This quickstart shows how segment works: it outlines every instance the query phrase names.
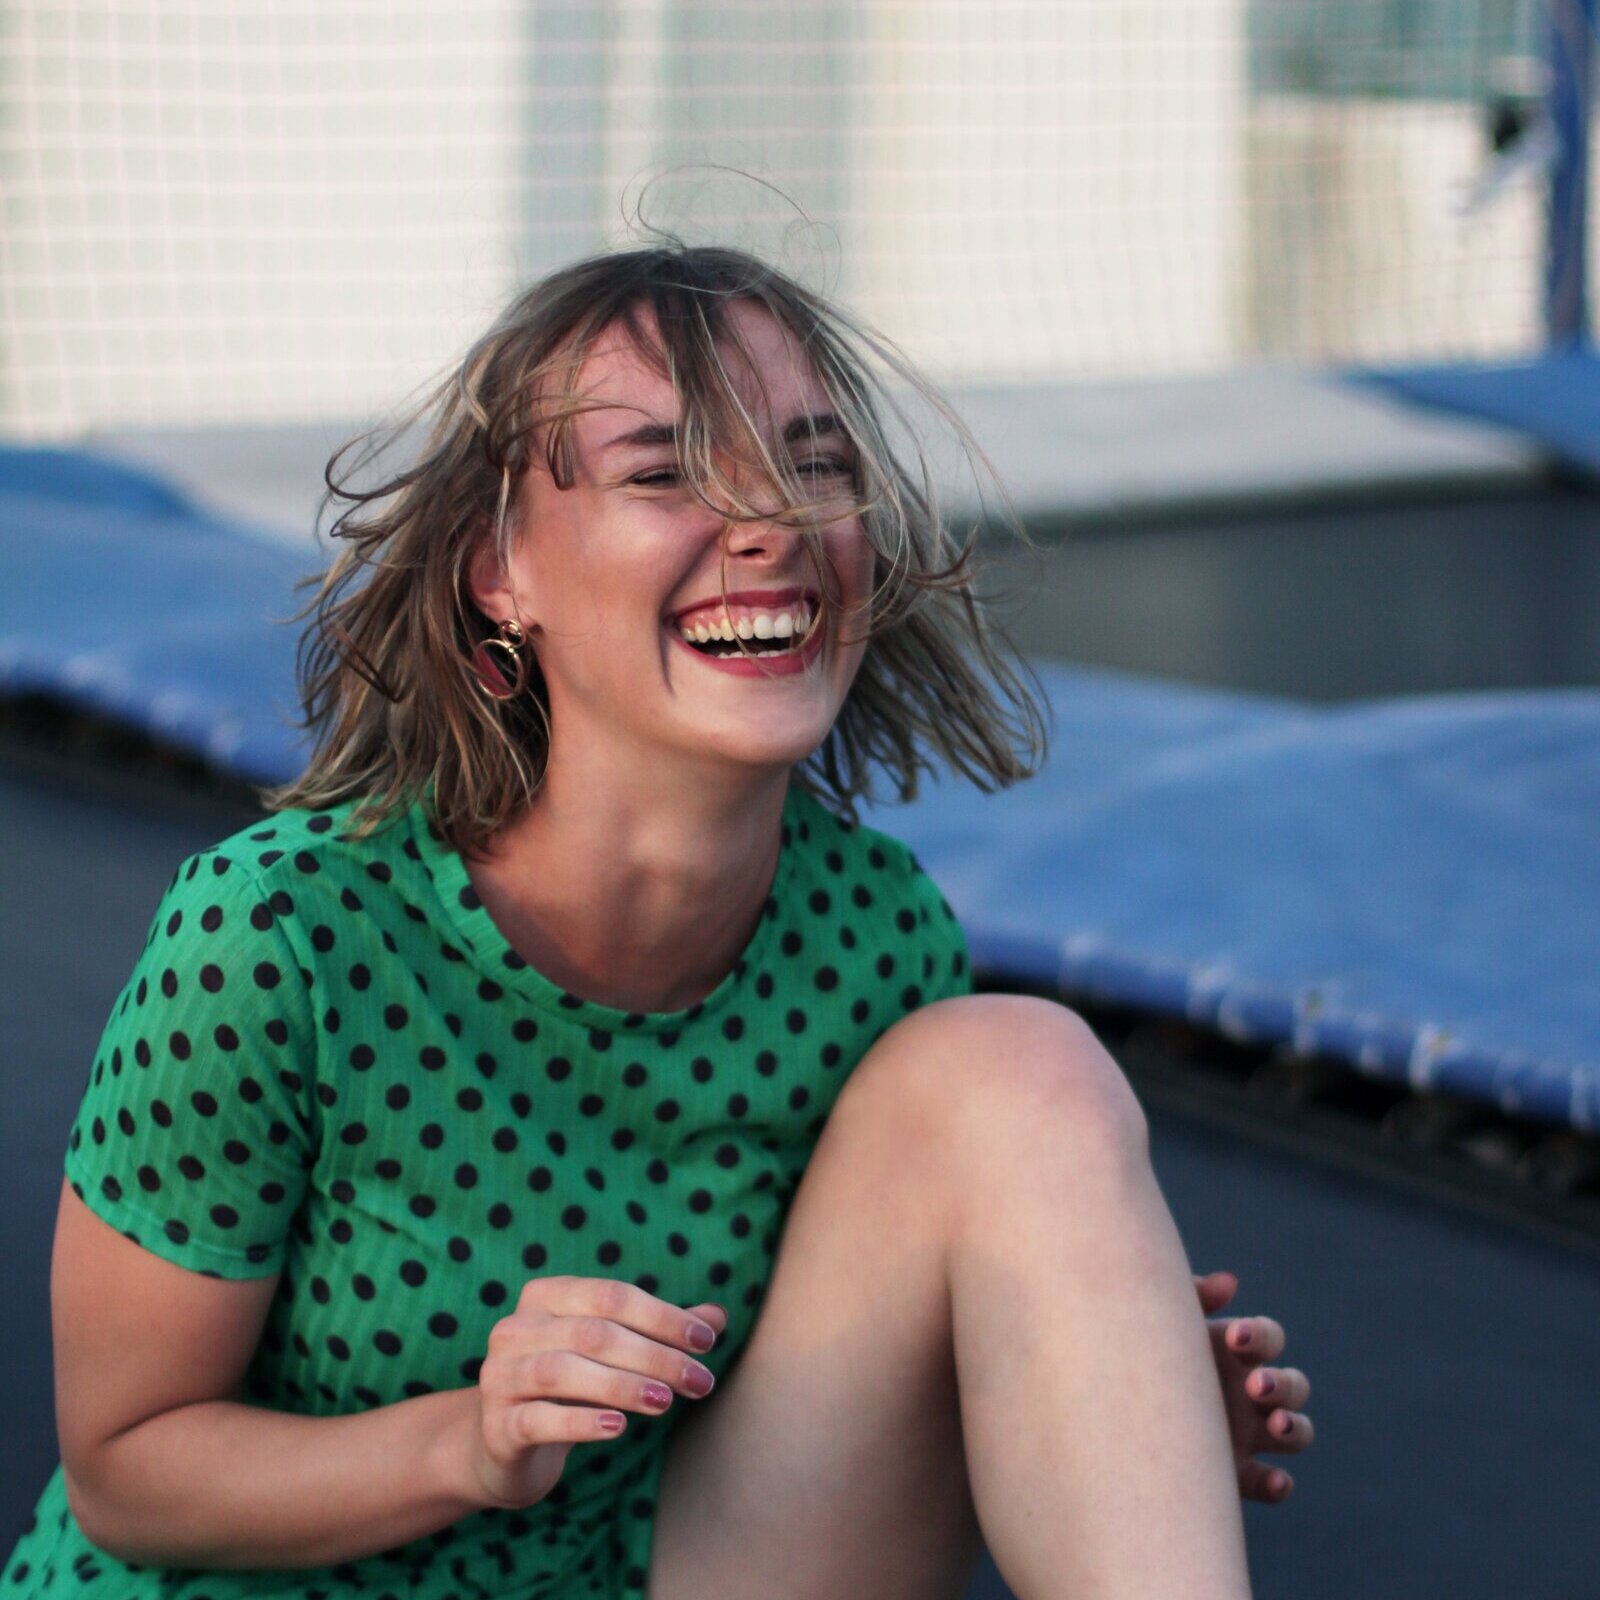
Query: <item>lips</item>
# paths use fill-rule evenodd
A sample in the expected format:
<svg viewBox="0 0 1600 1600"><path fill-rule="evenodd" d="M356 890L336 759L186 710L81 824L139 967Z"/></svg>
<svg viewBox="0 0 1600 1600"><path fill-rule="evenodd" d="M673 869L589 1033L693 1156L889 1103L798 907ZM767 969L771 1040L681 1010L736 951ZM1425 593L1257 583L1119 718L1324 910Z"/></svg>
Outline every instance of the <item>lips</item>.
<svg viewBox="0 0 1600 1600"><path fill-rule="evenodd" d="M825 624L816 627L807 641L799 648L780 654L754 658L741 653L721 657L706 654L690 645L675 628L667 629L674 646L690 658L712 670L736 676L760 678L785 677L801 673L814 663L822 650L826 629Z"/></svg>
<svg viewBox="0 0 1600 1600"><path fill-rule="evenodd" d="M805 601L815 609L819 603L816 590L800 586L792 587L730 592L726 597L718 596L695 602L669 615L666 619L669 625L676 628L702 614L720 616L725 609L731 613L740 609L780 609Z"/></svg>

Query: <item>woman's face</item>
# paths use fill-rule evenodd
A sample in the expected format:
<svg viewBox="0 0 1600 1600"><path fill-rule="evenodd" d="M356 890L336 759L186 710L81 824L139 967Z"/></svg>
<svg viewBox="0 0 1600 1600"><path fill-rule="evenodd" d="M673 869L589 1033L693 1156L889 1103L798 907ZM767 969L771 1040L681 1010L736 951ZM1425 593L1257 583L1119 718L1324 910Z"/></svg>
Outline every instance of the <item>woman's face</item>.
<svg viewBox="0 0 1600 1600"><path fill-rule="evenodd" d="M572 423L574 482L558 489L538 448L515 507L509 574L500 578L491 561L475 564L475 595L490 617L521 616L550 693L553 764L585 751L622 760L783 769L813 752L833 725L862 660L874 555L854 514L819 529L827 566L821 582L798 532L769 521L730 523L680 484L672 433L679 419L671 384L648 365L616 325L599 337L579 372L578 393L595 405ZM825 423L831 408L820 381L793 337L762 307L741 300L727 308L749 358L730 342L722 358L771 455L789 455L813 497L849 499L855 454L841 427ZM713 637L725 623L754 651L784 652L753 659ZM733 462L721 466L758 505L764 492ZM791 645L810 615L819 623L804 649ZM722 600L725 546L727 605Z"/></svg>

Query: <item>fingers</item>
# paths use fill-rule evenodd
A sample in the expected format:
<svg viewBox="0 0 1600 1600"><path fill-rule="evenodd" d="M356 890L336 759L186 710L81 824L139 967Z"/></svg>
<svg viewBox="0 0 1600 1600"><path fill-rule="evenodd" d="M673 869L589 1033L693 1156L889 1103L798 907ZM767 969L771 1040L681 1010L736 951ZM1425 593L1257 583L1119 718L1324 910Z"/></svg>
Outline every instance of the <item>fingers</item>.
<svg viewBox="0 0 1600 1600"><path fill-rule="evenodd" d="M1236 1275L1224 1270L1204 1275L1195 1275L1194 1281L1203 1311L1207 1316L1219 1311L1229 1303L1237 1292L1239 1284Z"/></svg>
<svg viewBox="0 0 1600 1600"><path fill-rule="evenodd" d="M1228 1327L1226 1340L1229 1351L1248 1362L1271 1361L1281 1354L1286 1342L1286 1335L1283 1327L1275 1319L1263 1316L1233 1318Z"/></svg>
<svg viewBox="0 0 1600 1600"><path fill-rule="evenodd" d="M705 1303L687 1308L690 1314L710 1324L719 1335L725 1332L729 1321L729 1314L725 1308L715 1303Z"/></svg>
<svg viewBox="0 0 1600 1600"><path fill-rule="evenodd" d="M1276 1410L1267 1418L1266 1430L1274 1442L1269 1448L1280 1453L1298 1453L1311 1445L1315 1436L1314 1426L1308 1416L1298 1411Z"/></svg>
<svg viewBox="0 0 1600 1600"><path fill-rule="evenodd" d="M627 1421L621 1412L568 1405L535 1399L510 1406L504 1414L504 1428L509 1452L532 1449L545 1445L582 1443L616 1438Z"/></svg>
<svg viewBox="0 0 1600 1600"><path fill-rule="evenodd" d="M1295 1485L1292 1476L1281 1468L1269 1467L1253 1459L1244 1463L1239 1470L1239 1483L1241 1495L1245 1498L1269 1504L1279 1503L1288 1497Z"/></svg>
<svg viewBox="0 0 1600 1600"><path fill-rule="evenodd" d="M709 1350L718 1330L695 1314L675 1306L631 1284L622 1281L558 1275L528 1280L519 1299L518 1308L558 1315L598 1317L634 1330L646 1337L694 1351Z"/></svg>
<svg viewBox="0 0 1600 1600"><path fill-rule="evenodd" d="M494 1387L506 1400L519 1403L537 1400L567 1401L657 1416L669 1409L678 1393L700 1399L714 1387L714 1376L699 1362L681 1355L659 1358L630 1354L606 1360L578 1354L572 1349L552 1348L505 1360L494 1374Z"/></svg>
<svg viewBox="0 0 1600 1600"><path fill-rule="evenodd" d="M496 1421L500 1450L524 1449L533 1445L614 1436L625 1424L627 1412L661 1415L678 1395L701 1399L716 1385L713 1373L690 1352L710 1348L727 1323L726 1311L713 1304L682 1309L621 1281L554 1276L527 1282L514 1312L491 1329L488 1356L479 1372L479 1388Z"/></svg>
<svg viewBox="0 0 1600 1600"><path fill-rule="evenodd" d="M1292 1368L1261 1367L1250 1373L1244 1385L1245 1393L1260 1404L1300 1411L1308 1403L1311 1392L1311 1382L1301 1370Z"/></svg>

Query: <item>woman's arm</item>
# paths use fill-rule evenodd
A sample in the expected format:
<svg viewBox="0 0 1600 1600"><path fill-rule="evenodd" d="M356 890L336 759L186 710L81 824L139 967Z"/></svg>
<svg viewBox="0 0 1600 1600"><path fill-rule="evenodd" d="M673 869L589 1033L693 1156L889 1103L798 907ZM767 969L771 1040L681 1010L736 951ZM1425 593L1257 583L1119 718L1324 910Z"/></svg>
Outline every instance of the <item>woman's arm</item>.
<svg viewBox="0 0 1600 1600"><path fill-rule="evenodd" d="M305 1568L361 1558L420 1538L480 1509L486 1502L471 1474L468 1446L476 1426L477 1398L473 1388L431 1394L347 1417L315 1418L270 1411L236 1399L276 1288L276 1276L235 1282L184 1270L137 1246L95 1215L63 1184L51 1272L58 1429L70 1505L87 1538L119 1559L150 1565L210 1568Z"/></svg>
<svg viewBox="0 0 1600 1600"><path fill-rule="evenodd" d="M628 1410L658 1416L680 1394L702 1398L712 1387L712 1373L687 1352L707 1350L727 1325L725 1309L710 1303L682 1309L616 1280L558 1276L529 1281L514 1311L492 1330L479 1384L339 1417L306 1417L249 1406L237 1398L275 1289L276 1278L225 1281L180 1269L126 1239L81 1203L69 1185L63 1187L53 1269L59 1431L70 1505L88 1539L117 1558L147 1565L204 1568L306 1568L356 1560L411 1542L481 1509L531 1506L551 1492L575 1444L616 1437Z"/></svg>

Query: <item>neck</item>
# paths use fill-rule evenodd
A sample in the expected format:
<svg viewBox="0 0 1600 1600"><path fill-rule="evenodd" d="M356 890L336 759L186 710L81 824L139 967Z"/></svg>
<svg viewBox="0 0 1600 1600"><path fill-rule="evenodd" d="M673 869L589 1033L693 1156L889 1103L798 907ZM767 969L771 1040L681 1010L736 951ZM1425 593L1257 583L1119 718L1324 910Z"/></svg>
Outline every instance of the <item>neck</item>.
<svg viewBox="0 0 1600 1600"><path fill-rule="evenodd" d="M487 910L520 955L552 982L591 1001L637 1012L678 1010L703 999L726 977L755 931L777 864L788 770L710 769L676 773L664 763L642 771L614 761L587 763L553 747L544 782L532 807L495 837L486 863L469 863L468 872Z"/></svg>

